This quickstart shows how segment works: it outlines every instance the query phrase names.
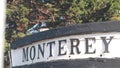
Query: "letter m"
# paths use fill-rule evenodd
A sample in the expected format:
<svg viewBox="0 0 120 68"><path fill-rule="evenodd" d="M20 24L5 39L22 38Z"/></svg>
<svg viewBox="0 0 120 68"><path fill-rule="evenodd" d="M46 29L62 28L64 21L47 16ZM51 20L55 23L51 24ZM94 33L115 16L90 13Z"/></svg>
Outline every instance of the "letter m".
<svg viewBox="0 0 120 68"><path fill-rule="evenodd" d="M23 48L23 53L22 62L27 61L28 61L28 51L29 47L25 48Z"/></svg>

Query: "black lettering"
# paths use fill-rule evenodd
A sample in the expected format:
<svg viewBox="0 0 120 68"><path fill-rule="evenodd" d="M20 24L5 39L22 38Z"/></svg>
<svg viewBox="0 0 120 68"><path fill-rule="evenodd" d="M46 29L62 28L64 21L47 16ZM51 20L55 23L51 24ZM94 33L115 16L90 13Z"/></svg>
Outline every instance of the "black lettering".
<svg viewBox="0 0 120 68"><path fill-rule="evenodd" d="M30 59L33 60L34 60L36 53L35 46L32 46L30 49Z"/></svg>
<svg viewBox="0 0 120 68"><path fill-rule="evenodd" d="M61 46L62 42L66 43L66 40L60 40L59 43L59 55L58 53L59 56L64 55L66 55L66 51L63 53L61 53L62 49L64 49L64 45L63 47Z"/></svg>
<svg viewBox="0 0 120 68"><path fill-rule="evenodd" d="M52 54L52 45L54 44L55 46L55 41L47 43L47 46L50 45L50 53L49 57L50 57L54 56Z"/></svg>
<svg viewBox="0 0 120 68"><path fill-rule="evenodd" d="M42 49L40 44L38 44L38 58L39 60L39 55L41 52L42 57L44 57L44 53L45 47L45 43L43 43L43 49Z"/></svg>
<svg viewBox="0 0 120 68"><path fill-rule="evenodd" d="M104 53L109 53L108 46L113 38L115 37L111 36L108 42L107 41L106 37L101 37L102 40L105 46L105 50Z"/></svg>
<svg viewBox="0 0 120 68"><path fill-rule="evenodd" d="M77 54L78 54L82 53L80 52L78 47L80 42L79 39L70 39L71 45L71 53L69 54L74 54L74 49L76 49ZM76 42L76 44L73 43Z"/></svg>
<svg viewBox="0 0 120 68"><path fill-rule="evenodd" d="M29 47L25 48L23 48L23 58L22 62L27 61L28 61L28 51ZM26 50L25 51L25 49L26 49Z"/></svg>
<svg viewBox="0 0 120 68"><path fill-rule="evenodd" d="M93 54L97 51L96 50L95 48L94 50L90 52L89 49L90 48L92 48L92 44L89 44L89 40L92 40L95 44L96 40L95 38L85 38L86 44L86 50L85 54Z"/></svg>

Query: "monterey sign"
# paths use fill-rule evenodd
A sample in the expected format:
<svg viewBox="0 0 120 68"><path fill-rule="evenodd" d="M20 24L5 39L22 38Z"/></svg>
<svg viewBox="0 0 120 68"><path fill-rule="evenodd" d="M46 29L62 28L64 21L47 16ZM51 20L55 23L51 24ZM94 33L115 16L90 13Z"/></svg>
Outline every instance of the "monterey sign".
<svg viewBox="0 0 120 68"><path fill-rule="evenodd" d="M23 40L20 41L24 42L20 44L16 43L13 43L11 49L11 55L12 67L20 66L25 65L29 65L42 62L49 62L53 61L68 60L80 59L93 58L120 58L120 54L117 53L120 53L120 32L116 31L118 32L112 31L114 32L104 32L86 33L87 34L80 33L76 34L68 33L71 35L66 35L68 34L61 36L63 35L59 36L55 35L57 37L50 36L52 37L46 37L49 39L44 39L42 38L41 40L35 41L34 42L30 40L28 43ZM37 39L33 38L30 39L36 40L40 37L36 36L38 37ZM17 45L18 44L18 47L16 47ZM26 39L25 37L24 39Z"/></svg>

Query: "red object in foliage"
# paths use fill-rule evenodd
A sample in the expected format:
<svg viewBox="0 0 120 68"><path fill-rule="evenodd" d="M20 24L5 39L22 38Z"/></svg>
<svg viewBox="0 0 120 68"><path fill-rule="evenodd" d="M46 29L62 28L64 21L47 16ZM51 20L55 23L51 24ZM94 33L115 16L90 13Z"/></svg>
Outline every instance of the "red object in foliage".
<svg viewBox="0 0 120 68"><path fill-rule="evenodd" d="M118 16L114 16L113 19L116 20L118 19Z"/></svg>

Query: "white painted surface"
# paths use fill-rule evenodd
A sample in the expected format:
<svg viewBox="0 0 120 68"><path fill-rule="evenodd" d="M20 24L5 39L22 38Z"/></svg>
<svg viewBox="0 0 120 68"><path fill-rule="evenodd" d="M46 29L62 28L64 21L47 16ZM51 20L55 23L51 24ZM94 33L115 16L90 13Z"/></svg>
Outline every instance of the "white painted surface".
<svg viewBox="0 0 120 68"><path fill-rule="evenodd" d="M94 58L120 58L120 33L118 32L116 33L102 33L92 34L76 35L67 36L63 37L59 37L57 38L44 40L32 43L32 44L24 46L24 47L16 48L18 49L13 49L11 50L12 60L12 66L28 65L31 64L39 62L46 62L58 60L62 60L65 59L63 60L76 59L81 59L93 57ZM74 53L76 54L72 55L70 54L71 48L71 44L70 39L79 39L80 42L78 47L81 53L79 54L77 54L76 49L74 49ZM85 54L86 50L86 43L85 38L95 38L96 41L94 42L93 40L89 40L89 45L93 44L92 45L91 49L89 46L89 51L92 52L95 50L96 50L96 52L92 54ZM114 37L111 41L109 45L108 46L109 53L103 53L105 49L105 46L102 40L101 41L101 37L106 37L107 42L109 42L110 37L114 36L112 37ZM40 44L42 49L43 49L43 43L45 43L44 47L45 45L44 57L42 57L41 53L39 53L40 55L39 54L40 59L38 59L38 44ZM28 47L29 47L28 52L28 59L29 59L28 61L24 61L23 63L22 59L23 61L23 48L26 49ZM34 60L31 60L30 57L30 49L33 45L34 46L36 50L35 49L36 53L35 51L36 54ZM61 40L66 40L66 43L64 42L63 41L61 46L64 48L62 50L61 48L61 53L65 53L66 51L66 55L58 56L59 50L59 42L57 41ZM52 55L54 56L50 57L49 58L50 52L49 44L48 46L47 43L49 42L53 42L51 41L55 41L55 45L51 45L53 46L52 49ZM76 41L75 40L73 44L76 45ZM33 55L33 50L32 53ZM100 56L101 55L103 56Z"/></svg>
<svg viewBox="0 0 120 68"><path fill-rule="evenodd" d="M4 54L5 40L5 24L6 20L5 22L6 16L6 0L0 0L0 68L3 68L4 64Z"/></svg>

